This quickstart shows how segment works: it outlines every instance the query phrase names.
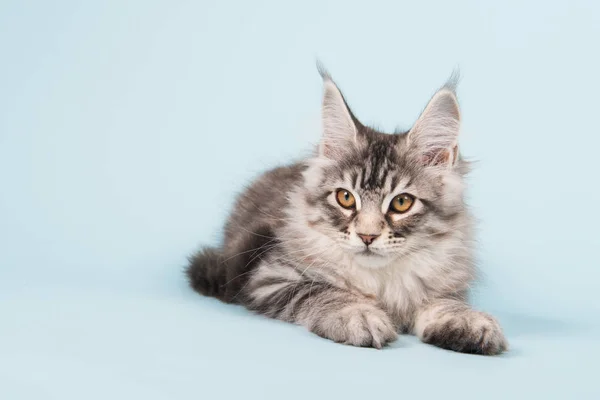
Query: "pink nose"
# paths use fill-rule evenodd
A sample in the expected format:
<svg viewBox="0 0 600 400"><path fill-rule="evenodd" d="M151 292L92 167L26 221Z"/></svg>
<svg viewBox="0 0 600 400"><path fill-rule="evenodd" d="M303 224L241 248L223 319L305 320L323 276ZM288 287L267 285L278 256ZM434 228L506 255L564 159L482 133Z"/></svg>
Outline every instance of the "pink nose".
<svg viewBox="0 0 600 400"><path fill-rule="evenodd" d="M369 246L376 238L380 236L379 234L374 235L372 234L357 234L362 240L365 244L365 245Z"/></svg>

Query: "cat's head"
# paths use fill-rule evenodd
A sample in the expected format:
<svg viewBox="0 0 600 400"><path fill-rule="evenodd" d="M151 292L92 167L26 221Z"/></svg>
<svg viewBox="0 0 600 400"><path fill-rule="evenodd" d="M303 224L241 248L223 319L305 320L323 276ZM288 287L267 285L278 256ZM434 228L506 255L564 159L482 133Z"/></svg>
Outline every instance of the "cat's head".
<svg viewBox="0 0 600 400"><path fill-rule="evenodd" d="M372 268L382 267L419 250L424 253L444 244L445 239L451 237L455 240L466 220L466 212L463 200L463 176L467 170L466 162L461 159L458 150L458 138L460 127L460 112L453 83L447 84L435 93L414 125L408 132L392 134L381 133L360 123L351 111L340 90L327 73L322 73L324 84L322 115L323 134L317 154L309 163L304 175L304 186L302 190L305 201L309 226L331 240L331 244L362 266Z"/></svg>

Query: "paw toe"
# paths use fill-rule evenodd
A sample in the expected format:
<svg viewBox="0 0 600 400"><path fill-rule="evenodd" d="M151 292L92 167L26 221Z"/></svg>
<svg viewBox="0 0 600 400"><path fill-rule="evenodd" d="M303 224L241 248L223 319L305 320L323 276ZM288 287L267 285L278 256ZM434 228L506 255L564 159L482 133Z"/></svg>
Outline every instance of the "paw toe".
<svg viewBox="0 0 600 400"><path fill-rule="evenodd" d="M425 329L423 333L423 341L436 346L453 351L473 354L490 355L496 355L504 352L508 348L506 340L499 326L494 319L490 319L485 323L474 326L462 320L452 320L440 325L433 325Z"/></svg>

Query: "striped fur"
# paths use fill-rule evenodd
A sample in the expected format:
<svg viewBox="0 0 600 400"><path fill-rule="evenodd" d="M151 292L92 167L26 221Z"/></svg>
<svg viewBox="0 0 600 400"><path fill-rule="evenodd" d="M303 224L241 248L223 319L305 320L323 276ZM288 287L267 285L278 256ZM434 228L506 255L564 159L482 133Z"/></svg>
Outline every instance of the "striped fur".
<svg viewBox="0 0 600 400"><path fill-rule="evenodd" d="M475 277L473 256L472 219L463 200L464 180L469 165L457 154L460 116L453 85L445 86L433 97L412 129L405 133L385 134L361 124L351 112L338 88L325 72L323 111L323 139L313 158L266 172L240 195L225 227L224 241L220 249L205 249L191 258L187 273L192 287L202 294L239 304L264 315L304 326L318 335L342 343L380 348L397 338L398 333L413 333L424 341L450 350L482 354L498 354L508 347L501 328L491 316L471 309L467 302L467 292ZM390 209L390 202L401 193L408 193L415 199L411 208L403 215ZM338 188L351 193L357 201L353 209L345 209L335 200ZM372 243L364 242L360 235L375 238Z"/></svg>

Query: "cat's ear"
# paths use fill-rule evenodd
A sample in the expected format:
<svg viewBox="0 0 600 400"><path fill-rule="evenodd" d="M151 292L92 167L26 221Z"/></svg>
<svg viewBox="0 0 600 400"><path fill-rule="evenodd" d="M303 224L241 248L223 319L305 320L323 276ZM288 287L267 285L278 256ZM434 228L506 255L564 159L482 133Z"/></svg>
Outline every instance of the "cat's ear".
<svg viewBox="0 0 600 400"><path fill-rule="evenodd" d="M341 92L330 76L320 64L319 71L323 79L322 121L322 139L319 148L320 155L327 158L335 158L340 156L345 153L348 149L356 144L357 136L357 129L350 110L347 105Z"/></svg>
<svg viewBox="0 0 600 400"><path fill-rule="evenodd" d="M419 153L420 160L427 166L453 166L458 157L458 139L460 128L460 111L455 92L455 83L445 85L434 95L408 134L408 139L412 148Z"/></svg>

